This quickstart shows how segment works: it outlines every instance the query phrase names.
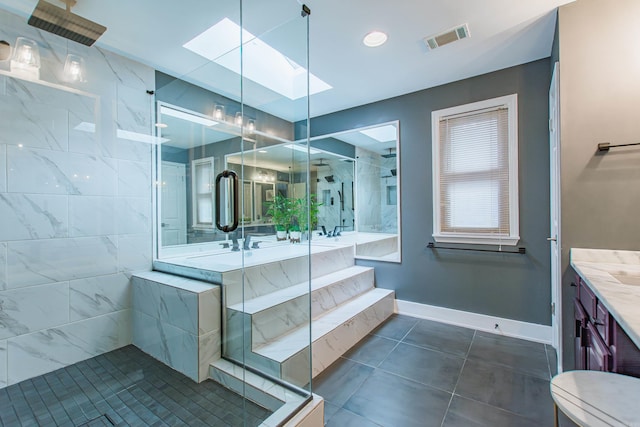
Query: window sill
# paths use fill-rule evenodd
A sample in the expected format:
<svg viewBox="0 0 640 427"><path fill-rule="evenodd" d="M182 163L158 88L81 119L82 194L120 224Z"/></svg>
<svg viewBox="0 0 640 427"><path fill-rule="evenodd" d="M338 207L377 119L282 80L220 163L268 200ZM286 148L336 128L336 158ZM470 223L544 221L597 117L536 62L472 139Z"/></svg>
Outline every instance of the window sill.
<svg viewBox="0 0 640 427"><path fill-rule="evenodd" d="M436 242L443 243L450 243L486 245L516 246L520 240L520 236L511 236L498 238L494 236L468 235L461 234L453 235L449 235L433 234L433 237Z"/></svg>

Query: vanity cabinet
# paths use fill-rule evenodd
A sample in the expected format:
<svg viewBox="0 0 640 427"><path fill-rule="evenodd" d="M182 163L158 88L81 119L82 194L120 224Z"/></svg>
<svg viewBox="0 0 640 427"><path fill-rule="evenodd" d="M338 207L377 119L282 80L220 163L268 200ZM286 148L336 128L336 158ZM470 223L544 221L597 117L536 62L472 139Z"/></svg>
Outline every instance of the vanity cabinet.
<svg viewBox="0 0 640 427"><path fill-rule="evenodd" d="M576 276L576 297L574 301L575 335L575 368L580 369L613 372L640 377L640 350L635 345L604 305L580 276Z"/></svg>

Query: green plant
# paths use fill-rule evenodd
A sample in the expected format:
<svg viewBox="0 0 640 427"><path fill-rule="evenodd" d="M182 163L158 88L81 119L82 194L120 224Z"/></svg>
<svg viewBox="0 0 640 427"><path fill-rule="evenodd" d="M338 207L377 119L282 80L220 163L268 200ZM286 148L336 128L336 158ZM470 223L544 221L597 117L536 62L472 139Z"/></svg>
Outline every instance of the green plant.
<svg viewBox="0 0 640 427"><path fill-rule="evenodd" d="M278 193L274 196L274 200L268 203L268 209L266 213L266 216L270 217L275 226L276 231L287 231L287 228L290 226L293 212L293 205L292 200Z"/></svg>
<svg viewBox="0 0 640 427"><path fill-rule="evenodd" d="M311 222L311 230L315 229L317 226L318 219L317 219L319 211L318 207L323 204L317 202L315 193L309 196L309 216L307 216L307 198L305 197L296 199L292 202L294 213L294 217L302 230L309 230L307 219L310 218Z"/></svg>

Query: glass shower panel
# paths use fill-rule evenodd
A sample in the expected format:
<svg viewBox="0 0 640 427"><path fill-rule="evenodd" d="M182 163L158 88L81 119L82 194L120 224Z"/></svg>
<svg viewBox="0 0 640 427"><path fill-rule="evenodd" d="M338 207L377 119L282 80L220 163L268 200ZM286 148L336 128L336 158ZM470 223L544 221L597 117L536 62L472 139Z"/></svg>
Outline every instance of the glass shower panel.
<svg viewBox="0 0 640 427"><path fill-rule="evenodd" d="M206 350L232 365L241 382L249 383L256 375L291 391L303 402L311 395L310 296L311 231L316 223L308 213L313 194L309 190L309 146L306 134L308 119L308 17L297 3L284 0L267 2L242 0L234 5L219 3L205 11L212 17L207 27L196 29L194 39L184 44L196 65L175 78L158 72L156 91L158 137L156 173L157 192L156 268L168 268L169 272L212 282L221 288L221 306L206 308L220 313L222 334L218 347ZM283 218L286 239L276 237L276 221ZM281 152L276 161L266 160L263 154L276 148ZM176 225L172 217L183 218ZM246 387L237 389L243 396ZM286 209L280 210L282 200Z"/></svg>

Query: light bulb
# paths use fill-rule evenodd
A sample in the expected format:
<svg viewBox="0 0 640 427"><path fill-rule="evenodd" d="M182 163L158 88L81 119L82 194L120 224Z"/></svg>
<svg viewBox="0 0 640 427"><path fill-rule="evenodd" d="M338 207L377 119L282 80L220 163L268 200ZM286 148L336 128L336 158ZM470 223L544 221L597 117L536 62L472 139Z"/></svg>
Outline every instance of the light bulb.
<svg viewBox="0 0 640 427"><path fill-rule="evenodd" d="M243 122L243 117L241 112L237 112L235 116L235 125L238 126L242 126Z"/></svg>
<svg viewBox="0 0 640 427"><path fill-rule="evenodd" d="M225 117L225 107L220 105L216 105L214 109L214 119L222 121Z"/></svg>
<svg viewBox="0 0 640 427"><path fill-rule="evenodd" d="M85 72L84 59L80 56L72 54L68 54L65 62L64 71L64 80L71 82L85 82Z"/></svg>

